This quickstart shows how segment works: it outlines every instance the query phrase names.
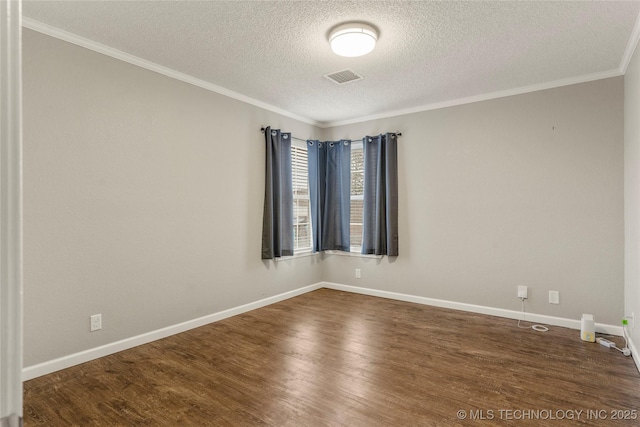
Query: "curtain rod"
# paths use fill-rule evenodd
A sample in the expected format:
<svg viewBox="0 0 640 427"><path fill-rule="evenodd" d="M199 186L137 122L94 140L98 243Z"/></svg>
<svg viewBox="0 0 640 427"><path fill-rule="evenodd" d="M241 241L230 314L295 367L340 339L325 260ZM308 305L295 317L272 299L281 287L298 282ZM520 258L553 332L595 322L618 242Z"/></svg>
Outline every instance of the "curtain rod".
<svg viewBox="0 0 640 427"><path fill-rule="evenodd" d="M291 138L297 140L305 142L308 140L300 138L293 136L291 136ZM349 140L353 142L359 141L362 142L364 139L364 137L359 139L355 139ZM395 135L399 137L403 135L402 134L401 132L395 132ZM264 133L266 129L265 127L261 127L261 133L265 134Z"/></svg>

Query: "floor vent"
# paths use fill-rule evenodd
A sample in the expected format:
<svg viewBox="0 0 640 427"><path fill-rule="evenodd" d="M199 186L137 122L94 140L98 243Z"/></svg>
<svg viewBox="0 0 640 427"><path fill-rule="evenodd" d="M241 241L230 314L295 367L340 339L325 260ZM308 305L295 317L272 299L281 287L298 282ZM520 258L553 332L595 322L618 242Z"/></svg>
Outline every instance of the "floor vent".
<svg viewBox="0 0 640 427"><path fill-rule="evenodd" d="M360 80L362 80L364 77L353 71L349 69L339 71L324 75L328 79L339 85L340 85Z"/></svg>

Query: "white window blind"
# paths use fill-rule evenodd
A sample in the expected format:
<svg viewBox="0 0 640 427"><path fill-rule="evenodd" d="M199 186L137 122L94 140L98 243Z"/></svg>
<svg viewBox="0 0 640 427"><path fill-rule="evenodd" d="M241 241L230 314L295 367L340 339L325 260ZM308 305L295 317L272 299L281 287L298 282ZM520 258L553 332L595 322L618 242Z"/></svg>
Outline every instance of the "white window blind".
<svg viewBox="0 0 640 427"><path fill-rule="evenodd" d="M362 142L356 142L352 144L351 153L351 177L350 208L350 251L360 253L362 244L363 222L364 168L364 159Z"/></svg>
<svg viewBox="0 0 640 427"><path fill-rule="evenodd" d="M293 140L292 143L292 159L293 201L294 244L294 252L304 252L312 249L312 242L309 189L308 180L308 160L306 142Z"/></svg>

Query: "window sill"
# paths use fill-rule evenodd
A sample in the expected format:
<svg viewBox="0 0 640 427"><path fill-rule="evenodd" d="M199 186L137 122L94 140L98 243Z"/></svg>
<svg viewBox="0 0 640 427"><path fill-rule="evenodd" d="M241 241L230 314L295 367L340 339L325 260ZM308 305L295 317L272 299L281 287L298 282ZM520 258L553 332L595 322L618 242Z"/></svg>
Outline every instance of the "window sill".
<svg viewBox="0 0 640 427"><path fill-rule="evenodd" d="M366 258L373 259L382 259L384 255L378 255L362 254L358 252L347 252L335 250L331 250L320 252L313 252L310 250L290 256L287 256L274 258L275 262L279 262L292 260L321 254L332 255L344 256L349 257Z"/></svg>
<svg viewBox="0 0 640 427"><path fill-rule="evenodd" d="M356 252L351 252L337 251L332 250L323 252L329 255L334 255L352 257L367 258L378 259L382 259L384 255L377 255L363 254Z"/></svg>
<svg viewBox="0 0 640 427"><path fill-rule="evenodd" d="M310 250L298 253L291 256L278 257L274 258L276 262L286 261L301 258L312 256L318 254L316 253L315 253Z"/></svg>

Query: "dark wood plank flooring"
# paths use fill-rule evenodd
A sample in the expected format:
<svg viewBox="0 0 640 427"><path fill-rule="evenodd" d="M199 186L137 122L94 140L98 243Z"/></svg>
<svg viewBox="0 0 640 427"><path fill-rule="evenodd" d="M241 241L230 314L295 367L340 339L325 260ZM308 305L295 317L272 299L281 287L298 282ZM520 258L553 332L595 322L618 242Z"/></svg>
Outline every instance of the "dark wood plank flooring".
<svg viewBox="0 0 640 427"><path fill-rule="evenodd" d="M68 426L421 426L640 426L640 376L631 359L612 349L580 341L578 331L555 327L545 333L517 328L512 320L330 290L322 289L295 298L26 382L24 398L25 425Z"/></svg>

